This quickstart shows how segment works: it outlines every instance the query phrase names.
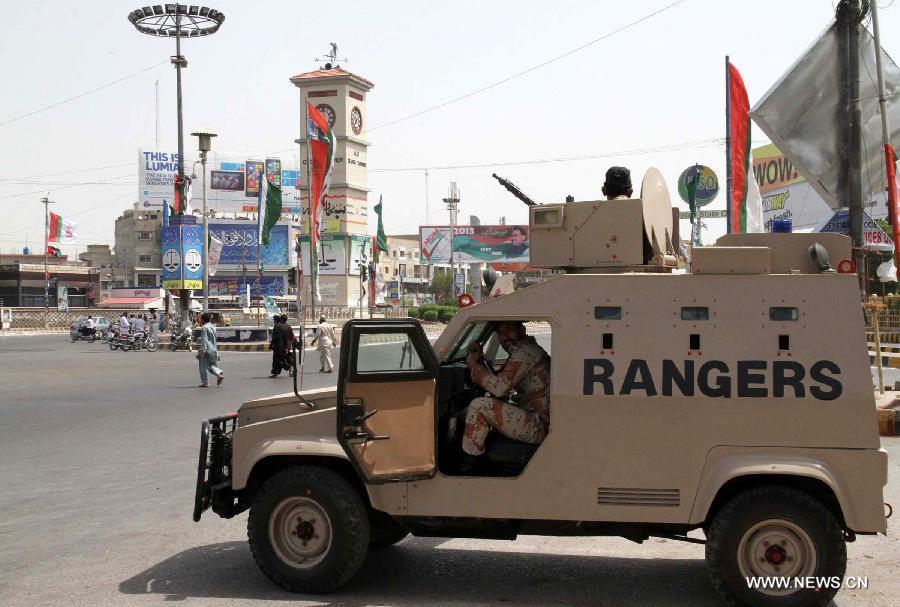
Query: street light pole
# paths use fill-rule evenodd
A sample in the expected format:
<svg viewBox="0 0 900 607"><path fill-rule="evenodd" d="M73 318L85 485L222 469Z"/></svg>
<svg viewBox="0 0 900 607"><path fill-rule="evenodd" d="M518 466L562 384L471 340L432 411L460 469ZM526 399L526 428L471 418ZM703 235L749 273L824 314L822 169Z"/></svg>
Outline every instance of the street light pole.
<svg viewBox="0 0 900 607"><path fill-rule="evenodd" d="M202 223L203 239L202 257L203 269L203 311L206 312L209 308L209 284L208 251L210 240L208 226L207 193L208 189L207 182L208 175L207 170L207 154L211 149L211 138L218 136L210 131L198 131L191 134L198 137L198 148L201 154L201 161L203 169L203 219Z"/></svg>

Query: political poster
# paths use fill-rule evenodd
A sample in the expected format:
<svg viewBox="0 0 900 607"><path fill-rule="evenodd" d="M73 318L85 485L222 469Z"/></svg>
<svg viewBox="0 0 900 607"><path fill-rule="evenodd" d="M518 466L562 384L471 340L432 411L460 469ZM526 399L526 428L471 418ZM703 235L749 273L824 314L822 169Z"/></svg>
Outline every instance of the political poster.
<svg viewBox="0 0 900 607"><path fill-rule="evenodd" d="M347 262L346 240L344 235L326 235L317 240L316 252L318 268L317 273L321 275L348 275ZM309 236L301 236L303 271L304 275L309 275L311 258Z"/></svg>
<svg viewBox="0 0 900 607"><path fill-rule="evenodd" d="M252 297L259 297L261 290L263 296L279 296L284 295L284 279L279 276L263 276L259 284L261 288L257 289L258 280L254 269L243 276L233 276L229 277L221 276L210 279L210 295L243 295L249 290Z"/></svg>
<svg viewBox="0 0 900 607"><path fill-rule="evenodd" d="M452 244L450 236L451 230L450 226L420 226L420 259L422 263L433 264L451 264L451 250L454 263L529 262L529 235L527 226L519 225L483 225L481 226L453 226Z"/></svg>
<svg viewBox="0 0 900 607"><path fill-rule="evenodd" d="M360 264L368 268L369 261L371 254L371 238L368 236L350 236L350 258L348 270L351 273L358 273Z"/></svg>
<svg viewBox="0 0 900 607"><path fill-rule="evenodd" d="M222 242L222 248L219 260L219 267L232 266L255 268L257 257L258 233L256 223L247 221L210 221L209 226L209 232L212 237ZM269 245L262 247L259 253L262 264L265 268L278 269L285 269L290 266L290 259L289 226L285 224L277 224L271 229Z"/></svg>

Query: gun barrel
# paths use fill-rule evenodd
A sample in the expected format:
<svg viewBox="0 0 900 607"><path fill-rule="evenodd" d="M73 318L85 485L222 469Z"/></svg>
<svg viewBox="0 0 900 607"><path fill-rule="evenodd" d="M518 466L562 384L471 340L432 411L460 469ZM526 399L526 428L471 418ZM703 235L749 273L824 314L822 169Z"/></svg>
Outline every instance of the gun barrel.
<svg viewBox="0 0 900 607"><path fill-rule="evenodd" d="M521 190L510 181L499 176L495 173L491 174L502 186L528 206L534 206L536 205L535 201L522 192Z"/></svg>

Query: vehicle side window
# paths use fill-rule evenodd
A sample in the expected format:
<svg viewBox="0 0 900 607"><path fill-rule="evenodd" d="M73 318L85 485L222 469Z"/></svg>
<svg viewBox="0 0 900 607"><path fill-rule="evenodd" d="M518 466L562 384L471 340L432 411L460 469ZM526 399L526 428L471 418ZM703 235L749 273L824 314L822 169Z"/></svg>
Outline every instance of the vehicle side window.
<svg viewBox="0 0 900 607"><path fill-rule="evenodd" d="M359 334L358 351L355 370L357 374L424 370L425 366L418 353L408 333L390 332L382 333L363 333Z"/></svg>

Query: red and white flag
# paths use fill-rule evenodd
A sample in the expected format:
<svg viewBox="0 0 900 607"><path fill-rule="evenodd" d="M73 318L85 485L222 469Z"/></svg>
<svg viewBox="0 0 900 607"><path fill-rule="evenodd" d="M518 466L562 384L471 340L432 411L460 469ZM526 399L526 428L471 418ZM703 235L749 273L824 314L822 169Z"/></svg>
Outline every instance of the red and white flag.
<svg viewBox="0 0 900 607"><path fill-rule="evenodd" d="M752 170L751 153L751 129L749 111L749 99L741 76L737 69L726 59L726 79L727 143L726 147L728 175L730 182L726 203L727 207L728 233L763 232L761 195Z"/></svg>
<svg viewBox="0 0 900 607"><path fill-rule="evenodd" d="M67 244L74 244L77 240L77 223L70 220L65 219L61 216L54 213L50 212L49 217L48 238L48 242L57 242Z"/></svg>
<svg viewBox="0 0 900 607"><path fill-rule="evenodd" d="M308 101L307 106L307 136L311 159L310 194L311 216L311 231L314 236L313 242L320 239L322 216L325 204L325 198L329 189L333 173L333 164L335 147L333 134L327 119Z"/></svg>

